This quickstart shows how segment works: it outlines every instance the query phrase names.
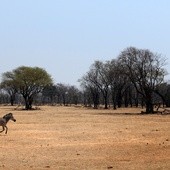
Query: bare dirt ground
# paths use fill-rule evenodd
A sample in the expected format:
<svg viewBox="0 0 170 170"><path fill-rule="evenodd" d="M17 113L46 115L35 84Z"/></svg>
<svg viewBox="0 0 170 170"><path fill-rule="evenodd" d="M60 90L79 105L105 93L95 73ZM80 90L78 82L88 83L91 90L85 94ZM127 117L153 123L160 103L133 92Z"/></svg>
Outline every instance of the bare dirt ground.
<svg viewBox="0 0 170 170"><path fill-rule="evenodd" d="M7 113L12 112L17 121L8 123L8 134L0 133L0 169L7 169L20 170L33 169L37 170L42 169L61 169L73 170L80 169L98 170L102 169L131 170L166 170L170 169L170 115L139 115L141 110L137 109L99 110L88 109L86 108L70 107L44 106L40 107L41 110L28 111L14 110L14 107L8 106L0 106L0 117Z"/></svg>

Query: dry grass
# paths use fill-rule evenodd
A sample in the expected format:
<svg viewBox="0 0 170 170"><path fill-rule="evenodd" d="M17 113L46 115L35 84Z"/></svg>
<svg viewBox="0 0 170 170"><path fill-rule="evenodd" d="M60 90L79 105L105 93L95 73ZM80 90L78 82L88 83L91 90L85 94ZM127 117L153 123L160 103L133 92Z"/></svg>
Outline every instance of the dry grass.
<svg viewBox="0 0 170 170"><path fill-rule="evenodd" d="M170 169L170 115L139 115L141 110L137 109L100 110L86 109L85 108L46 106L40 107L42 110L26 111L20 111L8 106L0 106L0 117L9 112L12 112L17 120L17 123L9 122L8 125L9 130L7 135L0 133L0 169L37 169L35 170L42 169L69 169L67 170L84 169L97 170L102 169L143 170L155 170Z"/></svg>

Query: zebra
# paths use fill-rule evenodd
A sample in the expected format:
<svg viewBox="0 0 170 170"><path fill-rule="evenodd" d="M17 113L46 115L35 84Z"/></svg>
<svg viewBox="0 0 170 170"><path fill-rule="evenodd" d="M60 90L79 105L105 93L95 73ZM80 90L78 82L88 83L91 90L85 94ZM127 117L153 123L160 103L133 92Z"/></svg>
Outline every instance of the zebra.
<svg viewBox="0 0 170 170"><path fill-rule="evenodd" d="M1 118L0 119L0 126L2 126L2 131L1 129L0 133L3 132L6 128L5 134L7 134L8 128L7 126L6 126L9 120L14 120L12 121L16 122L16 119L14 118L12 113L9 113L5 115Z"/></svg>

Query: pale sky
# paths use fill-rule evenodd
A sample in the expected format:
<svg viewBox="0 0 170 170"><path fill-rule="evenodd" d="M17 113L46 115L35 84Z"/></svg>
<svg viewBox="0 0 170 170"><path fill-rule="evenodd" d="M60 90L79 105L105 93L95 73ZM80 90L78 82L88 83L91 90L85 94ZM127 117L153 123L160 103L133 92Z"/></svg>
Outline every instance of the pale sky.
<svg viewBox="0 0 170 170"><path fill-rule="evenodd" d="M90 66L96 60L106 61L117 57L122 50L130 46L145 49L149 49L153 52L161 54L168 59L166 67L170 73L169 63L170 65L170 0L0 0L0 76L4 72L12 70L22 65L27 66L37 66L45 69L52 77L55 83L63 83L78 86L80 84L76 81L80 78L88 71Z"/></svg>

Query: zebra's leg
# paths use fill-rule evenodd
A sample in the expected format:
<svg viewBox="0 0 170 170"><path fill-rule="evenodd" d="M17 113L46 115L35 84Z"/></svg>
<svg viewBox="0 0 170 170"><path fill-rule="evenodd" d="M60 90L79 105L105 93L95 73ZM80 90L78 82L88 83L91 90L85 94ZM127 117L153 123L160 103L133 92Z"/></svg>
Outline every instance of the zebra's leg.
<svg viewBox="0 0 170 170"><path fill-rule="evenodd" d="M3 128L0 132L0 133L4 131L5 130L4 126L1 127Z"/></svg>
<svg viewBox="0 0 170 170"><path fill-rule="evenodd" d="M5 126L6 130L5 134L7 134L8 129L7 126Z"/></svg>

